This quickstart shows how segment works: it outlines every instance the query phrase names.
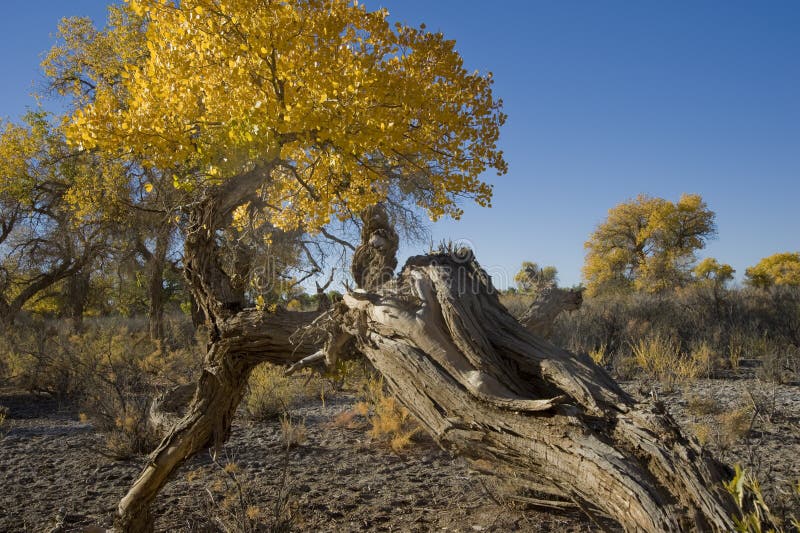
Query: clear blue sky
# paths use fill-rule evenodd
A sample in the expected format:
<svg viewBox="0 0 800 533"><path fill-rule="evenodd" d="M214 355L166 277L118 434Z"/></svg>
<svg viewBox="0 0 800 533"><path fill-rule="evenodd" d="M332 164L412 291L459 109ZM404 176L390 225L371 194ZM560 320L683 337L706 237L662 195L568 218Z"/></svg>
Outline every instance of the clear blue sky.
<svg viewBox="0 0 800 533"><path fill-rule="evenodd" d="M368 7L388 7L392 18L416 25L421 22L455 40L468 68L494 72L496 94L503 98L509 119L500 139L511 169L505 177L486 176L495 186L494 208L488 210L469 205L461 222L444 221L433 226L433 240L468 240L482 263L504 287L524 259L557 266L564 286L579 282L584 241L613 205L642 193L675 200L684 192L700 193L716 213L719 236L702 253L732 264L739 276L760 258L779 251L800 251L800 2L677 1L671 2L560 1L366 0ZM40 78L37 66L60 17L81 14L103 21L105 0L30 0L4 4L0 28L1 69L0 116L14 118L32 101L28 95Z"/></svg>

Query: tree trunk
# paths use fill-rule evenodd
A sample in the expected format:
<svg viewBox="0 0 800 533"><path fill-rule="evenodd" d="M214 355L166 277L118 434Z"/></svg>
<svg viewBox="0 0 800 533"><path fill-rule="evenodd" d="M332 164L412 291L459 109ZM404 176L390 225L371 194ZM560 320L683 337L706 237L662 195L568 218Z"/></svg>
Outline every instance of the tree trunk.
<svg viewBox="0 0 800 533"><path fill-rule="evenodd" d="M168 223L155 231L154 246L152 252L141 239L136 242L136 250L144 259L147 278L148 308L148 329L151 340L161 342L164 337L164 308L165 302L164 273L167 263L167 256L172 235L172 228Z"/></svg>
<svg viewBox="0 0 800 533"><path fill-rule="evenodd" d="M636 404L605 372L586 357L567 353L531 334L503 308L487 276L476 263L444 254L410 258L394 290L377 293L358 292L347 294L339 308L341 324L354 324L340 334L355 339L357 349L367 356L400 399L444 448L471 459L478 469L501 479L511 497L526 501L556 500L555 506L574 505L589 513L608 516L630 531L732 531L735 506L721 484L731 473L705 453L695 441L686 439L661 406Z"/></svg>
<svg viewBox="0 0 800 533"><path fill-rule="evenodd" d="M81 332L83 328L83 317L88 299L89 293L91 272L87 269L80 270L66 279L65 295L66 299L65 310L72 323L72 328L75 333Z"/></svg>
<svg viewBox="0 0 800 533"><path fill-rule="evenodd" d="M148 285L149 300L148 323L150 339L157 342L163 341L164 335L164 300L163 273L164 263L150 265Z"/></svg>
<svg viewBox="0 0 800 533"><path fill-rule="evenodd" d="M153 524L149 509L154 498L167 481L170 474L194 454L209 447L216 449L228 438L233 417L243 395L252 369L262 362L287 365L307 356L318 348L319 339L314 342L292 342L291 338L298 328L311 322L318 313L280 311L269 316L255 310L246 310L233 317L219 323L219 339L209 344L204 367L188 407L184 413L176 413L172 419L162 419L155 429L162 430L170 423L174 424L156 449L151 453L148 463L118 506L115 528L130 532L151 531ZM166 410L181 411L176 404Z"/></svg>

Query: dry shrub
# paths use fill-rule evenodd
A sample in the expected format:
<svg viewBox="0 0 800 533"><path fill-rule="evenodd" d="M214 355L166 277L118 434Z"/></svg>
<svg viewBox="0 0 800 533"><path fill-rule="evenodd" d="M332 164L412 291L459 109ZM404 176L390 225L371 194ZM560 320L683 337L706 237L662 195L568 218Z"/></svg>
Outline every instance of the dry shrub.
<svg viewBox="0 0 800 533"><path fill-rule="evenodd" d="M288 531L289 522L284 522L283 518L272 518L262 502L258 501L254 493L244 479L241 469L234 459L227 458L222 463L212 456L212 461L216 468L215 475L206 488L206 492L209 497L206 507L205 523L197 524L192 524L193 529L214 531L233 532Z"/></svg>
<svg viewBox="0 0 800 533"><path fill-rule="evenodd" d="M724 448L729 447L739 442L747 436L751 428L753 420L753 412L750 406L742 406L728 412L720 414L715 417L718 424L719 430L720 446Z"/></svg>
<svg viewBox="0 0 800 533"><path fill-rule="evenodd" d="M364 392L365 400L356 405L355 412L364 416L369 420L371 427L369 434L376 441L387 443L393 451L399 452L411 445L414 436L420 432L420 426L407 409L400 404L395 397L386 393L382 378L371 378L366 384Z"/></svg>
<svg viewBox="0 0 800 533"><path fill-rule="evenodd" d="M800 373L800 287L775 287L767 291L749 288L711 292L701 285L690 285L683 288L658 294L632 293L615 293L586 298L578 311L560 314L554 326L552 342L576 353L589 353L604 345L611 368L623 378L632 370L630 358L636 359L632 348L643 341L658 337L671 339L683 354L695 355L689 358L696 363L698 375L712 376L727 368L737 369L743 359L756 359L763 362L760 377L778 382L797 380ZM691 374L695 369L688 366L680 372Z"/></svg>
<svg viewBox="0 0 800 533"><path fill-rule="evenodd" d="M354 407L356 408L344 411L337 415L331 423L332 426L350 429L356 429L365 426L364 419L368 414L369 410L366 403L361 402Z"/></svg>
<svg viewBox="0 0 800 533"><path fill-rule="evenodd" d="M259 366L252 372L248 385L248 391L243 402L246 415L251 419L261 421L275 419L300 403L316 396L320 389L318 379L305 374L286 376L284 372L284 368L265 363Z"/></svg>
<svg viewBox="0 0 800 533"><path fill-rule="evenodd" d="M800 376L800 348L796 346L783 346L772 344L762 357L762 364L757 373L757 377L763 380L775 383L787 384L792 382Z"/></svg>
<svg viewBox="0 0 800 533"><path fill-rule="evenodd" d="M600 346L596 348L589 351L588 354L593 361L599 366L603 366L607 365L610 359L610 355L605 344L601 344Z"/></svg>
<svg viewBox="0 0 800 533"><path fill-rule="evenodd" d="M526 312L533 302L536 296L530 294L515 292L502 292L499 296L500 303L507 309L510 314L518 318L522 316Z"/></svg>
<svg viewBox="0 0 800 533"><path fill-rule="evenodd" d="M700 368L696 360L681 353L679 345L673 338L657 336L641 340L632 346L633 355L638 366L648 377L658 380L668 391L674 390L675 386L680 382L690 381L696 378L700 372Z"/></svg>
<svg viewBox="0 0 800 533"><path fill-rule="evenodd" d="M121 458L148 452L156 442L147 429L146 414L149 401L162 386L184 383L191 379L202 359L198 341L181 347L171 337L161 344L149 340L145 320L102 317L85 320L81 334L75 334L68 321L41 321L17 328L4 339L0 349L5 351L0 358L10 362L3 368L12 384L32 391L45 392L65 401L78 405L83 412L84 421L90 422L106 436L106 446L111 456ZM175 325L173 331L185 327Z"/></svg>
<svg viewBox="0 0 800 533"><path fill-rule="evenodd" d="M691 427L692 430L699 443L703 446L705 446L711 442L713 438L713 433L711 428L708 424L702 423L694 423Z"/></svg>
<svg viewBox="0 0 800 533"><path fill-rule="evenodd" d="M293 419L289 414L284 414L280 420L280 428L284 443L287 448L292 448L304 444L307 440L307 429L305 425L305 419Z"/></svg>
<svg viewBox="0 0 800 533"><path fill-rule="evenodd" d="M709 397L704 397L694 394L689 394L687 401L687 412L695 416L705 416L719 413L722 407L717 399Z"/></svg>

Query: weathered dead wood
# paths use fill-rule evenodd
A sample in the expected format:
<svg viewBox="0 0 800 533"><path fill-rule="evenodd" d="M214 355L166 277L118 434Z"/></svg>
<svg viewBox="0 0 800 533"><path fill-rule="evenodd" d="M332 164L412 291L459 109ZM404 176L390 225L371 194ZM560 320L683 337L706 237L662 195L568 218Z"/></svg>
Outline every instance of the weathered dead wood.
<svg viewBox="0 0 800 533"><path fill-rule="evenodd" d="M340 306L344 335L356 339L357 349L366 355L399 397L443 447L479 463L514 489L514 496L546 495L552 500L572 503L586 510L595 509L619 522L627 531L732 531L733 503L721 484L729 472L705 453L696 442L683 437L673 419L649 406L637 404L601 369L584 356L577 356L559 349L527 331L501 306L486 274L473 262L456 261L448 254L410 258L395 289L371 292L356 292L346 295Z"/></svg>
<svg viewBox="0 0 800 533"><path fill-rule="evenodd" d="M563 312L573 311L579 309L582 303L582 290L576 289L566 289L555 287L545 287L537 292L534 300L525 312L519 319L520 323L530 332L543 338L550 338L556 318Z"/></svg>

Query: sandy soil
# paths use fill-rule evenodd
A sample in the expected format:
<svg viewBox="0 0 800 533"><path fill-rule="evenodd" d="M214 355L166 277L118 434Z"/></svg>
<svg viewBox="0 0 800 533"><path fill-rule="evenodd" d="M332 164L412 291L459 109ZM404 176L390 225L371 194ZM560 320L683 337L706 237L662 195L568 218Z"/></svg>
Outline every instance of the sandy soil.
<svg viewBox="0 0 800 533"><path fill-rule="evenodd" d="M452 458L425 438L399 455L382 445L370 442L363 426L335 423L337 416L353 407L355 397L342 393L322 406L318 401L292 411L294 418L305 421L307 442L286 452L279 423L254 423L238 420L217 466L206 453L182 467L157 501L157 531L219 531L223 525L234 531L242 529L236 521L248 512L273 525L277 515L286 518L294 531L555 531L594 531L592 524L579 515L556 515L495 501L490 489L459 460ZM82 531L89 525L109 526L114 507L141 467L142 459L118 461L104 455L103 438L88 424L79 422L77 410L47 397L12 391L0 392L0 403L11 411L0 448L0 531ZM690 390L658 394L688 432L703 424L711 428L709 444L727 463L742 462L758 474L772 498L779 496L779 490L800 474L800 386L767 386L750 379L700 380ZM751 430L734 443L724 440L718 417L753 402L747 391L756 391L763 412L755 416ZM717 413L697 414L696 398L713 398L719 409ZM631 393L650 395L650 384L626 383ZM222 470L229 463L235 464L230 475ZM241 485L241 501L234 480ZM276 511L276 501L286 504Z"/></svg>

